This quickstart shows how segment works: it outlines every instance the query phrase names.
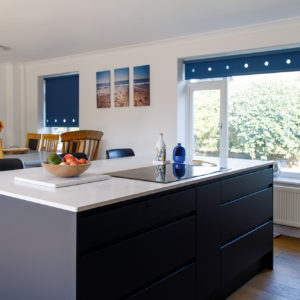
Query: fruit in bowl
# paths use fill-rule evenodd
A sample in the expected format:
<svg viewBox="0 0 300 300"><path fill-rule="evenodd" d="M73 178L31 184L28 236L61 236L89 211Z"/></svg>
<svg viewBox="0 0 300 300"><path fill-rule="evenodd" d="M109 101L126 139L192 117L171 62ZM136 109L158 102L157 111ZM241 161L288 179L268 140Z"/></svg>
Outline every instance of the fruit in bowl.
<svg viewBox="0 0 300 300"><path fill-rule="evenodd" d="M91 163L85 159L84 158L78 159L73 156L74 155L69 154L65 155L63 161L56 153L52 153L48 155L47 159L47 163L42 163L42 166L50 173L56 176L63 177L70 177L77 176L81 174L87 170L90 167Z"/></svg>

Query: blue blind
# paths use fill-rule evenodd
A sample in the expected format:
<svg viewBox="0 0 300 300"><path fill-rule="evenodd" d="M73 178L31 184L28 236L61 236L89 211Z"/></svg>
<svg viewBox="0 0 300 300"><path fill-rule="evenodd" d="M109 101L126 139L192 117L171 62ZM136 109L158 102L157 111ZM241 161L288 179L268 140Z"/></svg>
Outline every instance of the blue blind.
<svg viewBox="0 0 300 300"><path fill-rule="evenodd" d="M281 72L296 71L300 70L300 48L293 48L295 49L280 50L256 53L250 54L230 56L219 57L207 59L189 61L185 61L185 80L196 79L200 79L232 76L257 74Z"/></svg>
<svg viewBox="0 0 300 300"><path fill-rule="evenodd" d="M45 118L45 127L79 127L79 75L65 75L67 76L62 76L47 78L45 78L45 101L46 105Z"/></svg>

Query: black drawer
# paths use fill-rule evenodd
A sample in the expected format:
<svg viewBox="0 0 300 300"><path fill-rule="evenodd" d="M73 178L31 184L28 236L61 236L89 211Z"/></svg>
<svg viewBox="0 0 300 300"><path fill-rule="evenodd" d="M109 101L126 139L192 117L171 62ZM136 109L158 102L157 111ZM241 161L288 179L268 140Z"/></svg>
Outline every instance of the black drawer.
<svg viewBox="0 0 300 300"><path fill-rule="evenodd" d="M269 188L264 190L225 204L221 206L221 228L222 244L227 243L231 240L263 224L272 219L273 211L273 188Z"/></svg>
<svg viewBox="0 0 300 300"><path fill-rule="evenodd" d="M140 292L128 298L128 299L133 300L156 300L160 299L169 300L196 300L196 270L195 263L190 265L181 269L175 273L154 284Z"/></svg>
<svg viewBox="0 0 300 300"><path fill-rule="evenodd" d="M93 299L115 299L129 295L148 284L154 282L185 265L195 259L195 215L140 235L125 241L112 245L90 254L79 257L79 291L80 299L88 300Z"/></svg>
<svg viewBox="0 0 300 300"><path fill-rule="evenodd" d="M273 222L271 221L250 232L246 235L225 246L221 248L222 274L222 283L224 284L244 270L246 268L261 258L266 254L273 250Z"/></svg>
<svg viewBox="0 0 300 300"><path fill-rule="evenodd" d="M269 168L262 170L243 175L228 179L221 181L221 202L223 203L239 198L258 191L272 186L273 182L273 168Z"/></svg>
<svg viewBox="0 0 300 300"><path fill-rule="evenodd" d="M116 208L90 215L79 215L79 222L78 226L79 236L79 249L81 250L96 246L100 246L107 243L141 233L142 232L173 221L180 217L185 216L194 212L196 197L194 188L180 192L174 193L164 196Z"/></svg>

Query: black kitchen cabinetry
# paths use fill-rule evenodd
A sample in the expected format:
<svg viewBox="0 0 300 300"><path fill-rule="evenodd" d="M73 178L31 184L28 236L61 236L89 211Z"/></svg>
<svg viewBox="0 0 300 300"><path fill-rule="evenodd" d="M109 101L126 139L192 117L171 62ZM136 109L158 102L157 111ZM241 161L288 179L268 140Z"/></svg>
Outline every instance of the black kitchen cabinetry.
<svg viewBox="0 0 300 300"><path fill-rule="evenodd" d="M164 300L223 299L264 267L273 268L273 198L272 194L273 176L271 166L206 183L199 184L150 196L80 213L77 219L77 300L103 299Z"/></svg>
<svg viewBox="0 0 300 300"><path fill-rule="evenodd" d="M1 238L0 257L0 299L11 300L29 300L33 299L46 300L111 300L120 299L143 300L194 300L223 299L264 267L273 268L273 187L272 164L263 167L259 167L229 175L225 173L221 177L179 187L168 185L166 191L105 206L77 213L8 196L0 195L0 234Z"/></svg>

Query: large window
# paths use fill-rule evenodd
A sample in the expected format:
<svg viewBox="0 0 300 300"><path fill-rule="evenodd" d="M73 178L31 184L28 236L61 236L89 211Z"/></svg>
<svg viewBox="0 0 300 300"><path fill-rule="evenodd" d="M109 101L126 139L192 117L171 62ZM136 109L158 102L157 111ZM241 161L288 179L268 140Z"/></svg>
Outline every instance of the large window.
<svg viewBox="0 0 300 300"><path fill-rule="evenodd" d="M282 73L276 73L236 76L231 77L226 80L227 90L225 100L220 96L221 90L208 89L206 81L190 84L190 91L192 130L191 146L194 158L200 155L213 156L219 156L219 152L228 153L228 157L267 160L275 160L280 161L282 170L292 172L300 172L300 72L286 72ZM225 125L228 130L227 142L221 142L219 133L223 131ZM229 102L223 105L225 112L222 113L222 101ZM225 119L228 114L228 120Z"/></svg>

